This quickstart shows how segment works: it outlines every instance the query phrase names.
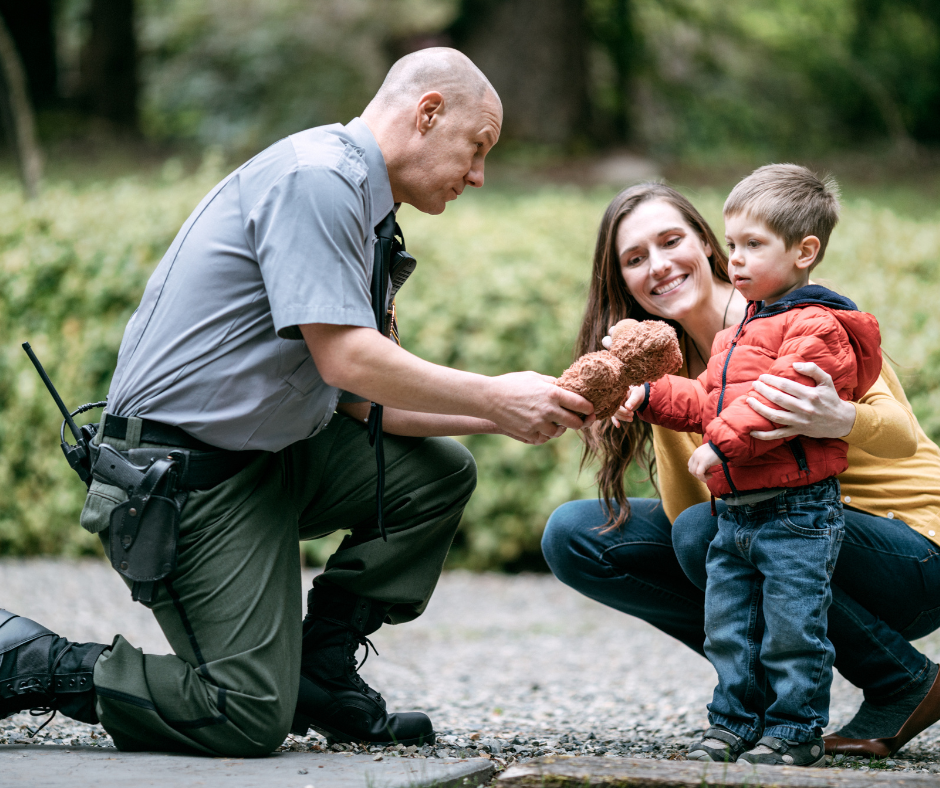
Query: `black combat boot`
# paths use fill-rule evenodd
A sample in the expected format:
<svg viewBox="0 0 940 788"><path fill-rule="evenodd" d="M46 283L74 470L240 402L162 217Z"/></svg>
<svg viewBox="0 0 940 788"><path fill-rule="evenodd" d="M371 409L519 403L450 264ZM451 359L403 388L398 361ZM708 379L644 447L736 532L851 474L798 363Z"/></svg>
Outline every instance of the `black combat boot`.
<svg viewBox="0 0 940 788"><path fill-rule="evenodd" d="M97 659L109 646L88 643L82 644L70 642L31 620L0 609L0 719L21 711L30 710L33 714L59 711L77 721L94 724L99 722L95 709L96 695L92 678L93 669ZM40 728L52 720L51 716Z"/></svg>
<svg viewBox="0 0 940 788"><path fill-rule="evenodd" d="M356 651L360 645L374 648L367 636L381 627L389 606L332 587L316 586L308 594L308 611L303 623L303 636L300 690L291 732L303 736L312 728L332 741L414 745L434 743L435 736L430 719L421 712L388 713L382 696L367 685L357 673Z"/></svg>

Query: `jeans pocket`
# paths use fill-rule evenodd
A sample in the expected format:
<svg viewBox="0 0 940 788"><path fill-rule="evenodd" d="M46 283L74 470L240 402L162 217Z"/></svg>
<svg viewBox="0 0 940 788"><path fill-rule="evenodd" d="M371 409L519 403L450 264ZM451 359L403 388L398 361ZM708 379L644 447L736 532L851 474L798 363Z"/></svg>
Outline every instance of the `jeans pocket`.
<svg viewBox="0 0 940 788"><path fill-rule="evenodd" d="M833 506L826 502L802 502L787 505L785 512L781 515L781 521L786 528L795 534L806 537L819 538L828 537L832 532L836 515Z"/></svg>

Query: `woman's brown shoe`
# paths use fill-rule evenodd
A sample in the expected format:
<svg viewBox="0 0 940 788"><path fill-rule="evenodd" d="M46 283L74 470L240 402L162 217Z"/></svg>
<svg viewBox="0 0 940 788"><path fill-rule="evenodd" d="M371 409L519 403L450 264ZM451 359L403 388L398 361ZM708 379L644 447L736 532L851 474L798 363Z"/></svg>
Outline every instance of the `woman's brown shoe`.
<svg viewBox="0 0 940 788"><path fill-rule="evenodd" d="M827 754L840 754L858 756L870 756L885 758L896 752L917 735L940 719L940 673L938 673L928 693L903 724L897 734L891 737L868 739L852 739L833 734L823 737Z"/></svg>

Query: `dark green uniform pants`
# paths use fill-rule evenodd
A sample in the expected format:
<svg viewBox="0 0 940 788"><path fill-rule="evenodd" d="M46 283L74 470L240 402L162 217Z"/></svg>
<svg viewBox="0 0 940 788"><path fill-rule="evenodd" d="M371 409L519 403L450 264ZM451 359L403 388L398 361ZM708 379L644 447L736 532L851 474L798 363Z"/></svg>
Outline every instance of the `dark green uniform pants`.
<svg viewBox="0 0 940 788"><path fill-rule="evenodd" d="M422 613L434 589L463 510L475 486L475 463L467 450L451 439L418 439L385 435L386 475L385 507L388 542L383 542L376 527L375 502L376 465L363 424L338 414L319 435L257 460L233 478L212 489L190 493L181 522L177 568L165 583L157 583L152 609L176 655L145 655L119 635L94 666L98 716L119 748L127 750L186 750L218 755L247 756L268 754L283 742L291 723L298 691L302 619L299 539L313 539L340 529L353 529L315 582L333 584L355 594L392 604L389 616L393 624L412 620ZM82 521L87 528L105 524L111 508L124 497L120 490L94 485ZM118 449L134 448L132 418L127 441L108 441ZM100 533L107 549L107 530Z"/></svg>

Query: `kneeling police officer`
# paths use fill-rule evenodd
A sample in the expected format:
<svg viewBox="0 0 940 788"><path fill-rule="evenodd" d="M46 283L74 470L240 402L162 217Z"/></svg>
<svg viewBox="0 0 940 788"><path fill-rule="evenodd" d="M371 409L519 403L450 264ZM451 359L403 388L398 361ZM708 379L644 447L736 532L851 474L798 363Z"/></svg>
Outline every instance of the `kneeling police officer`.
<svg viewBox="0 0 940 788"><path fill-rule="evenodd" d="M133 597L152 609L175 654L146 655L118 634L110 645L73 643L30 620L0 610L0 717L34 707L61 711L76 720L101 723L122 750L180 750L232 756L262 755L279 747L289 729L302 735L312 728L338 741L429 743L435 739L431 722L423 713L388 713L383 698L357 675L356 650L384 623L405 623L424 612L476 479L473 457L449 435L497 432L536 444L593 421L591 404L532 371L491 378L432 365L397 346L392 297L412 267L393 213L399 202L436 215L468 186L482 187L484 158L499 136L503 108L485 76L454 49L429 49L398 60L360 119L293 134L260 153L217 185L190 216L152 276L124 335L106 407L91 450L94 467L81 525L99 534L111 561L132 588ZM301 620L299 540L318 538L342 528L351 531L308 591L306 616Z"/></svg>

